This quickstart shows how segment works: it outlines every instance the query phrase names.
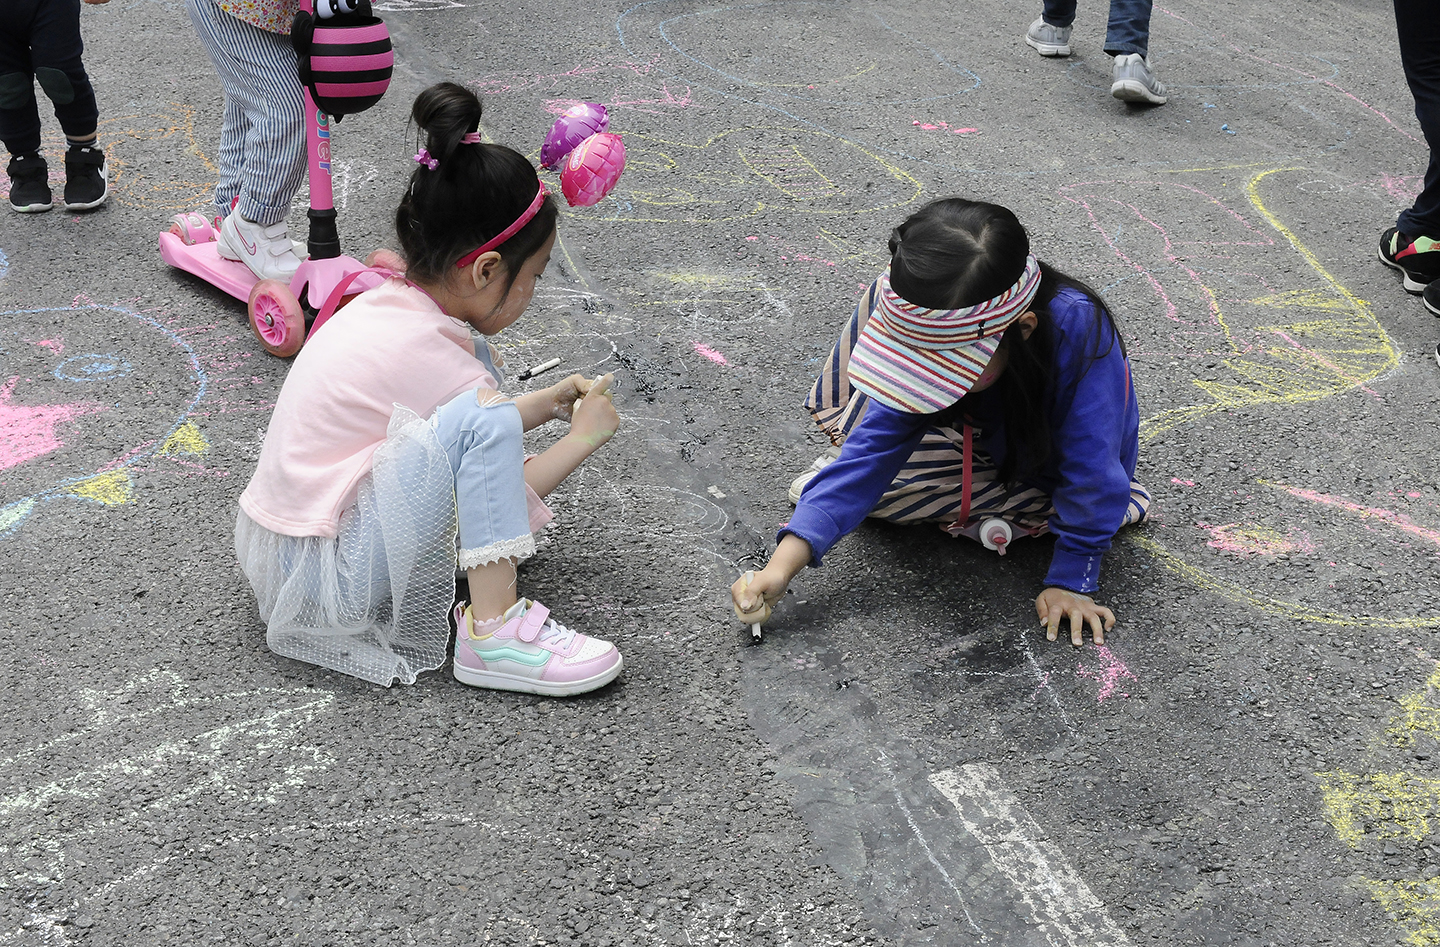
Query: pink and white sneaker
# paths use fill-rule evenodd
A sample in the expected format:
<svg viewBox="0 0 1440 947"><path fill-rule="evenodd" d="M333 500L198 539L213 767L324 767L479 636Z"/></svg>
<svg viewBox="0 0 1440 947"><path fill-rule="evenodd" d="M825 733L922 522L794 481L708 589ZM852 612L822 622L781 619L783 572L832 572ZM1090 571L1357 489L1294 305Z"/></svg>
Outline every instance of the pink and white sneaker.
<svg viewBox="0 0 1440 947"><path fill-rule="evenodd" d="M455 679L472 686L538 694L548 696L568 696L592 691L614 680L622 670L623 659L613 644L574 631L549 618L549 609L537 602L522 599L500 617L487 622L476 622L468 606L457 606L455 613L457 631L453 668Z"/></svg>

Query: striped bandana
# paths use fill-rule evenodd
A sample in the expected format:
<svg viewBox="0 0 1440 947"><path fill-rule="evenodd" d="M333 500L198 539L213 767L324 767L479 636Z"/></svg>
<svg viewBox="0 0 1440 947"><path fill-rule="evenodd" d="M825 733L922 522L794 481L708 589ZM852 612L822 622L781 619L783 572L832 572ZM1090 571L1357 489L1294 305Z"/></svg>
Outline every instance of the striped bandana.
<svg viewBox="0 0 1440 947"><path fill-rule="evenodd" d="M914 414L934 413L952 405L967 393L985 369L999 345L1005 329L1028 309L1038 290L1041 275L1037 258L1028 254L1025 268L1016 284L997 296L973 307L951 310L927 309L905 301L891 288L889 267L879 277L877 303L850 357L848 372L853 387L888 407Z"/></svg>

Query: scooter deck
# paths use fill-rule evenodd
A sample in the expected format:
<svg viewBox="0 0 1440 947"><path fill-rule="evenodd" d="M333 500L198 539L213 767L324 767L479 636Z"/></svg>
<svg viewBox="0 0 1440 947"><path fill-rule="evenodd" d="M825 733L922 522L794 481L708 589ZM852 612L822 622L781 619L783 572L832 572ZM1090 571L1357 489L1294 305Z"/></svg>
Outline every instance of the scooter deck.
<svg viewBox="0 0 1440 947"><path fill-rule="evenodd" d="M178 237L167 230L159 234L159 246L162 257L167 264L193 274L243 302L247 302L252 288L258 280L248 267L242 263L225 259L218 254L216 242L212 241L187 245Z"/></svg>

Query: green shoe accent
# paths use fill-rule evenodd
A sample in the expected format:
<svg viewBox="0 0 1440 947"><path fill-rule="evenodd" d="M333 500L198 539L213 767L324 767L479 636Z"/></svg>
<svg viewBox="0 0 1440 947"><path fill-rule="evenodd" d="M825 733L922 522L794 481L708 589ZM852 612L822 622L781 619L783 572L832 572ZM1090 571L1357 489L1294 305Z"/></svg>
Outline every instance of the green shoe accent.
<svg viewBox="0 0 1440 947"><path fill-rule="evenodd" d="M536 654L531 654L506 646L491 649L487 649L476 646L472 638L471 648L481 659L488 663L504 660L512 661L530 667L540 667L547 663L551 656L551 652L543 651Z"/></svg>

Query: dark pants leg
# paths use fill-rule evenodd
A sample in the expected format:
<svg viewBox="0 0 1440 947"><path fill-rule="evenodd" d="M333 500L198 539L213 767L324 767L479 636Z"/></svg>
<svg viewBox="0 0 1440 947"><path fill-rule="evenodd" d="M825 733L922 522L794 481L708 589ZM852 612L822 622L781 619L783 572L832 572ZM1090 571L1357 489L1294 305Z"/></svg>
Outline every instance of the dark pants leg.
<svg viewBox="0 0 1440 947"><path fill-rule="evenodd" d="M1043 0L1042 16L1046 23L1058 27L1067 27L1071 26L1075 17L1077 5L1077 0Z"/></svg>
<svg viewBox="0 0 1440 947"><path fill-rule="evenodd" d="M0 32L0 138L13 155L39 150L41 140L39 115L33 87L37 81L51 101L63 131L70 137L84 138L93 134L97 128L98 112L93 89L81 62L83 47L79 24L81 0L5 0L5 29Z"/></svg>
<svg viewBox="0 0 1440 947"><path fill-rule="evenodd" d="M1148 42L1153 0L1111 0L1106 40L1104 51L1111 56L1134 53L1148 57Z"/></svg>
<svg viewBox="0 0 1440 947"><path fill-rule="evenodd" d="M1402 66L1415 103L1415 112L1430 151L1430 156L1422 191L1410 208L1400 214L1396 225L1401 232L1410 237L1421 236L1440 238L1440 11L1432 0L1394 0Z"/></svg>

